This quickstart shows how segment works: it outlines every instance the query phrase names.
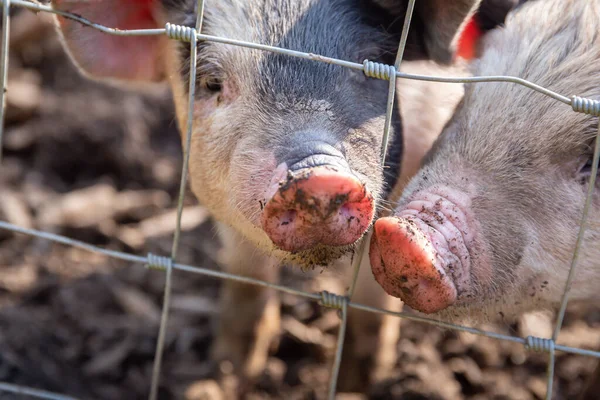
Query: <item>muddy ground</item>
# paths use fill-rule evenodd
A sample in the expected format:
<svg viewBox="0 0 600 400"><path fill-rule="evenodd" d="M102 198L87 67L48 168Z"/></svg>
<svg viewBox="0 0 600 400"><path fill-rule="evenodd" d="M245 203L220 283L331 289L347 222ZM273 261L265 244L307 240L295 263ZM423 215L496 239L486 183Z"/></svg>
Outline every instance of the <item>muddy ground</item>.
<svg viewBox="0 0 600 400"><path fill-rule="evenodd" d="M111 88L82 79L65 56L46 19L20 11L13 17L3 162L0 166L0 218L25 227L46 230L106 248L144 255L148 252L168 254L171 248L181 151L168 90L161 86L142 93ZM0 381L31 386L88 399L147 399L162 301L164 273L57 244L0 230ZM521 345L446 331L406 320L398 346L403 356L391 379L354 398L419 400L423 399L544 399L546 355L526 355ZM160 399L199 399L201 392L219 399L215 366L208 361L208 349L213 339L212 324L218 316L216 302L221 282L201 275L178 273L174 275L172 305L160 390ZM282 307L284 318L281 346L271 357L267 372L248 397L255 399L314 399L325 397L331 359L327 358L338 327L334 324L321 334L319 326L335 315L306 300L284 295ZM218 245L210 219L188 193L178 261L215 270ZM570 309L560 343L597 350L600 346L600 308ZM594 359L557 353L555 389L558 399L575 399L595 366ZM285 270L283 284L310 289L297 272ZM498 324L483 327L500 333L524 334L518 325ZM548 326L529 318L535 332L547 334ZM27 398L0 392L0 399Z"/></svg>

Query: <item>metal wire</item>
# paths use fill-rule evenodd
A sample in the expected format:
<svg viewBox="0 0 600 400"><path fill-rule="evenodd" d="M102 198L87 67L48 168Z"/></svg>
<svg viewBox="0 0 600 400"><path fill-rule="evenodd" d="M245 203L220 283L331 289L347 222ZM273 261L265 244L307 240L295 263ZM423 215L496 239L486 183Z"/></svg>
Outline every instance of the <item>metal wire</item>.
<svg viewBox="0 0 600 400"><path fill-rule="evenodd" d="M8 383L0 382L0 393L1 391L17 394L36 397L41 399L56 400L77 400L76 398L64 395L42 390L21 386Z"/></svg>
<svg viewBox="0 0 600 400"><path fill-rule="evenodd" d="M147 265L146 263L147 268L157 270L166 271L172 268L173 262L172 258L160 256L149 253L147 257Z"/></svg>
<svg viewBox="0 0 600 400"><path fill-rule="evenodd" d="M579 256L600 158L600 122L594 151L592 173L574 253L553 337L549 339L531 337L523 338L495 333L435 320L424 317L381 309L351 302L366 242L362 240L353 259L354 277L346 297L328 292L310 293L252 278L176 263L176 258L181 229L183 202L187 179L193 129L193 115L195 94L197 41L208 41L272 52L305 59L337 65L361 71L371 78L390 80L384 134L381 151L381 161L384 166L395 94L395 80L399 78L448 83L473 83L504 82L522 85L570 106L575 111L600 116L600 101L575 96L569 98L523 79L509 76L441 77L401 73L399 69L403 56L415 2L410 0L394 66L376 63L367 60L362 64L326 57L320 55L202 34L204 0L197 0L197 16L195 28L166 24L165 29L120 30L97 24L80 16L55 10L48 6L24 0L1 0L3 5L2 49L0 55L0 85L3 89L0 94L0 162L2 130L4 121L8 50L9 12L11 4L35 11L50 12L76 21L108 34L120 36L166 35L172 39L189 42L191 47L187 138L185 146L178 202L177 221L170 258L149 254L145 257L105 249L59 235L23 228L0 220L0 229L44 239L101 254L124 261L144 264L149 268L166 271L164 298L149 399L156 400L169 310L172 271L177 270L266 287L317 301L324 306L340 310L342 319L338 335L338 345L333 363L328 397L334 400L346 328L348 307L374 313L391 315L444 328L521 344L528 350L549 352L547 399L552 397L552 385L556 351L600 358L600 352L555 344L563 323L568 297ZM0 391L29 395L45 399L68 400L72 397L0 382Z"/></svg>
<svg viewBox="0 0 600 400"><path fill-rule="evenodd" d="M410 0L407 9L403 28L394 66L389 66L365 60L363 64L363 71L367 76L389 80L388 94L386 106L386 113L381 150L381 164L383 170L385 163L389 141L389 137L394 106L396 83L397 77L396 72L399 68L402 60L414 7L415 0ZM353 271L351 284L348 293L348 298L351 299L355 289L364 253L367 243L366 238L372 229L372 226L363 237L354 255L352 269Z"/></svg>
<svg viewBox="0 0 600 400"><path fill-rule="evenodd" d="M552 345L556 341L562 327L571 289L583 242L588 220L589 209L590 209L595 191L595 186L598 169L598 163L600 160L600 122L599 120L595 144L591 174L587 193L582 214L580 226L570 267L568 276L563 293L561 304L557 319L555 328L551 339ZM573 96L573 109L577 112L581 112L593 115L600 115L600 102ZM550 358L547 376L547 400L551 400L554 366L554 345L550 353Z"/></svg>
<svg viewBox="0 0 600 400"><path fill-rule="evenodd" d="M367 60L363 61L363 73L369 77L385 80L390 80L391 77L395 75L395 68L392 66Z"/></svg>
<svg viewBox="0 0 600 400"><path fill-rule="evenodd" d="M411 26L411 22L415 4L415 0L410 0L408 4L402 31L400 40L399 47L394 65L396 70L400 70L400 65L402 61L408 37L408 34Z"/></svg>
<svg viewBox="0 0 600 400"><path fill-rule="evenodd" d="M332 366L332 371L329 384L328 398L332 400L335 399L336 389L341 363L348 315L347 311L349 300L348 296L342 296L325 291L321 292L321 299L320 304L326 307L338 309L341 311L341 322L338 333L336 352Z"/></svg>
<svg viewBox="0 0 600 400"><path fill-rule="evenodd" d="M569 105L572 105L571 99L521 78L509 76L451 77L442 77L403 73L396 70L396 77L399 78L447 83L480 83L501 82L514 83L524 86ZM200 41L208 41L267 51L275 53L337 65L360 71L365 71L364 65L357 63L324 56L312 53L308 53L271 46L198 33L196 38ZM80 16L55 10L50 7L22 0L11 0L12 4L22 6L31 10L49 12L63 16L99 30L105 33L120 36L165 35L165 29L119 30L94 23Z"/></svg>
<svg viewBox="0 0 600 400"><path fill-rule="evenodd" d="M177 210L176 230L175 229L170 260L176 260L180 240L181 228L181 222L185 193L187 185L188 169L191 150L191 141L193 133L194 107L197 67L197 29L176 26L166 23L165 33L174 40L182 40L190 43L190 71L188 93L188 113L186 127L187 131L186 138L186 143L183 149L184 153L184 160L181 172L181 178ZM167 324L170 307L170 297L172 286L172 274L171 261L166 271L166 276L163 305L156 351L149 400L156 400L158 394L158 390L162 357L166 335ZM202 21L202 16L198 14L196 26L200 26ZM198 10L203 10L203 0L198 0Z"/></svg>
<svg viewBox="0 0 600 400"><path fill-rule="evenodd" d="M178 25L167 23L165 27L165 33L169 38L186 42L191 42L196 34L195 29L190 27Z"/></svg>
<svg viewBox="0 0 600 400"><path fill-rule="evenodd" d="M552 394L552 389L554 373L555 357L555 339L550 339L528 336L525 341L525 346L526 350L537 352L545 352L549 353L549 359L547 367L547 385L546 400L551 400Z"/></svg>
<svg viewBox="0 0 600 400"><path fill-rule="evenodd" d="M571 100L572 104L573 111L589 114L595 116L600 116L600 101L596 100L588 99L577 96L573 96Z"/></svg>
<svg viewBox="0 0 600 400"><path fill-rule="evenodd" d="M577 238L568 277L565 286L555 329L553 333L552 339L556 341L562 325L568 301L568 298L578 261L587 223L589 211L593 198L598 170L598 163L600 160L600 120L598 126L598 131L596 136L592 167L587 195L585 201L580 227Z"/></svg>
<svg viewBox="0 0 600 400"><path fill-rule="evenodd" d="M30 236L78 248L124 261L138 263L144 265L148 264L148 257L141 256L108 250L63 236L17 226L4 221L0 221L0 229ZM369 312L394 316L413 321L420 322L446 329L456 330L472 334L526 345L526 340L519 337L490 332L415 315L388 310L357 303L349 302L347 307ZM261 280L195 266L173 262L171 269L204 275L215 278L229 280L268 288L316 301L323 301L322 293L311 293ZM584 349L575 348L556 344L554 349L567 353L600 358L600 352Z"/></svg>
<svg viewBox="0 0 600 400"><path fill-rule="evenodd" d="M364 252L366 248L367 243L367 232L362 239L361 237L360 243L358 244L353 256L351 264L351 268L353 272L350 285L348 291L347 296L351 299L355 291L361 264Z"/></svg>
<svg viewBox="0 0 600 400"><path fill-rule="evenodd" d="M0 50L0 164L2 161L2 140L4 128L4 119L6 101L8 64L9 31L10 23L9 12L10 14L10 0L4 0L2 11L2 21L1 44L2 48Z"/></svg>
<svg viewBox="0 0 600 400"><path fill-rule="evenodd" d="M382 169L385 168L385 163L389 141L389 137L394 106L397 76L396 73L400 66L403 57L415 3L415 0L410 0L407 9L403 28L394 66L390 66L365 60L363 63L363 71L367 76L375 78L389 80L387 103L386 104L386 113L383 136L380 156ZM355 252L352 264L352 279L350 287L348 291L348 299L351 299L354 293L362 262L364 253L367 246L367 240L368 234L373 230L371 226L360 242Z"/></svg>
<svg viewBox="0 0 600 400"><path fill-rule="evenodd" d="M203 0L197 0L197 8L196 13L197 17L196 21L195 28L198 33L201 33L203 23L204 11L204 7L205 1Z"/></svg>
<svg viewBox="0 0 600 400"><path fill-rule="evenodd" d="M172 269L173 259L171 258L156 256L152 254L148 254L148 260L147 267L153 269L158 269L166 271L164 296L158 335L152 374L151 386L149 398L155 400L158 395L158 388L160 380L160 373L162 361L162 355L164 351L164 345L165 341L167 324L169 312L172 275Z"/></svg>

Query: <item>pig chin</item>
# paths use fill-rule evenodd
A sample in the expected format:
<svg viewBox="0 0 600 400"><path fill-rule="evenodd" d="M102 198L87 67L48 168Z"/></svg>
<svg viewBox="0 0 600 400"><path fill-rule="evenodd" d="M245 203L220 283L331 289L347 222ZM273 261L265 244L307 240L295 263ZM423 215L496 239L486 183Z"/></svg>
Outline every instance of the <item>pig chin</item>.
<svg viewBox="0 0 600 400"><path fill-rule="evenodd" d="M282 261L292 263L298 266L304 270L313 269L317 267L327 267L342 257L354 251L355 246L353 245L338 247L318 245L311 249L294 253L286 252L282 254Z"/></svg>
<svg viewBox="0 0 600 400"><path fill-rule="evenodd" d="M379 219L375 224L370 251L371 267L376 280L389 295L401 298L405 304L416 310L426 314L433 314L452 307L470 303L475 300L475 292L480 290L491 279L491 270L486 252L482 245L482 235L470 210L471 202L468 195L457 190L439 186L415 192L403 207L399 208L395 216Z"/></svg>

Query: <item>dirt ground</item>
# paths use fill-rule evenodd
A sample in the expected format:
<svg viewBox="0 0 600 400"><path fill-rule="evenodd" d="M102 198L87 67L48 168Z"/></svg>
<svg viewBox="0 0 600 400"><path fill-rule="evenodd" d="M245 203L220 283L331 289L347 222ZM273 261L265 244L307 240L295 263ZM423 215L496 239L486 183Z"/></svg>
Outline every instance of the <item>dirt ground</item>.
<svg viewBox="0 0 600 400"><path fill-rule="evenodd" d="M168 254L171 247L181 160L181 150L168 91L161 86L142 93L112 88L82 79L65 56L45 17L17 11L12 22L4 159L0 167L0 218L22 226L49 231L111 249L144 255L148 252ZM0 381L36 387L86 399L147 399L162 302L164 273L64 246L0 230ZM446 331L405 320L398 345L402 356L392 379L369 389L368 394L345 398L476 400L490 399L543 400L545 393L546 354L526 354L521 345ZM160 388L160 399L199 399L204 391L219 399L215 366L208 361L208 349L212 341L220 281L199 275L174 273L172 304ZM311 302L285 295L282 302L283 322L281 347L271 356L266 374L247 397L253 399L324 399L331 359L325 356L338 330L335 324L321 332L322 321L334 315ZM178 261L215 270L218 245L210 219L189 194ZM596 350L600 348L600 308L570 309L559 342L563 344ZM557 352L555 399L575 399L596 365L594 359ZM286 270L282 284L310 288L299 272ZM524 326L501 324L482 327L499 333L524 334ZM533 331L547 333L548 325L529 318ZM21 399L26 397L0 393L0 399Z"/></svg>

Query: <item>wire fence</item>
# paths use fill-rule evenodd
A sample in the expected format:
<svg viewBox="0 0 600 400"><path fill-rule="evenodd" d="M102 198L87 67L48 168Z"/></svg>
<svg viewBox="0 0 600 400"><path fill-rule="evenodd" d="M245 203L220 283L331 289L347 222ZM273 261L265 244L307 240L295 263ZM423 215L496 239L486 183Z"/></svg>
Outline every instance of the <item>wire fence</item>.
<svg viewBox="0 0 600 400"><path fill-rule="evenodd" d="M34 0L1 0L3 5L0 62L0 101L0 163L2 158L1 148L4 119L8 62L9 17L10 5L23 7L35 12L49 12L68 18L108 34L120 36L165 35L171 39L190 43L191 52L186 142L183 148L184 153L178 202L176 227L170 257L151 254L143 256L108 250L59 235L20 227L0 220L0 229L39 238L101 254L128 262L144 264L148 268L163 270L166 274L163 303L149 396L150 400L157 400L166 329L168 323L172 273L176 270L266 287L317 301L323 306L341 310L341 321L329 386L328 398L334 400L345 335L348 308L395 316L444 328L521 344L528 350L549 353L546 399L551 400L556 351L600 358L600 352L559 345L556 341L563 322L572 282L577 266L594 189L600 156L600 122L595 143L591 176L577 239L563 296L552 338L529 337L524 338L491 332L399 312L395 312L352 302L351 298L355 288L362 255L366 247L366 239L358 245L352 264L354 278L345 296L328 292L311 293L248 277L182 264L176 262L181 226L184 192L187 185L189 154L193 124L193 110L195 94L197 42L209 41L278 53L294 57L333 64L361 71L368 77L390 81L383 138L381 164L385 163L385 158L394 103L397 78L452 83L470 83L503 82L522 85L570 106L574 111L600 117L600 101L573 96L569 98L518 77L506 76L484 76L463 78L441 77L402 73L399 69L402 61L414 8L415 0L409 0L396 59L394 65L386 65L366 60L361 64L319 55L254 43L202 34L203 13L205 0L197 0L197 15L195 27L180 26L167 23L164 29L120 30L97 24L78 15L55 10ZM75 399L65 395L0 382L0 391L15 393L44 399L69 400Z"/></svg>

